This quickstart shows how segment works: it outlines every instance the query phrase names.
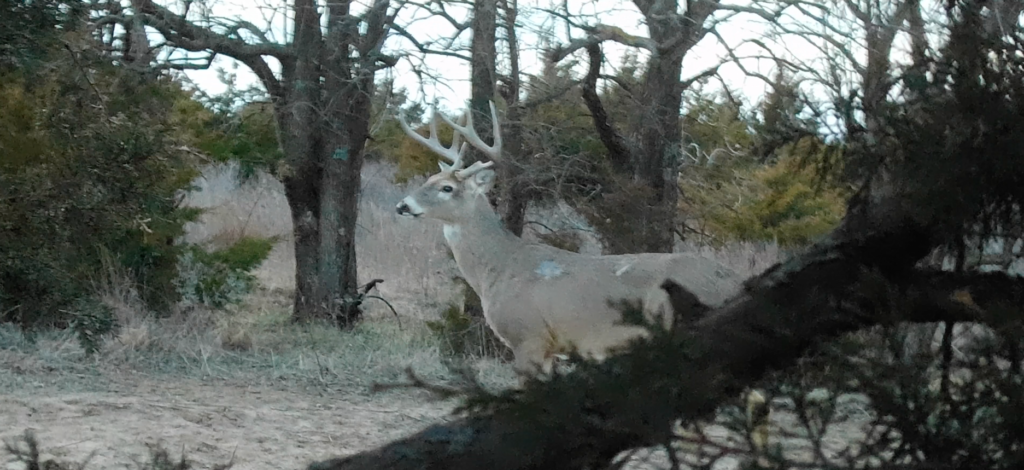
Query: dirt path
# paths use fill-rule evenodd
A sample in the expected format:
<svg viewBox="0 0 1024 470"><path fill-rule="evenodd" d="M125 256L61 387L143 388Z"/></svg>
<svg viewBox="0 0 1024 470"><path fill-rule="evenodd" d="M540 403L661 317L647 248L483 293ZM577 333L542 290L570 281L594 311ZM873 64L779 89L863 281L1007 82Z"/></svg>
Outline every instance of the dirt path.
<svg viewBox="0 0 1024 470"><path fill-rule="evenodd" d="M96 452L87 469L134 468L133 461L144 462L148 457L147 445L162 444L175 459L183 453L201 469L234 460L234 469L301 469L311 462L366 450L445 419L453 404L432 402L415 392L369 397L356 392L331 394L224 383L205 383L189 380L170 382L124 380L104 392L70 393L43 388L24 393L0 395L0 439L18 438L27 428L36 433L45 456L65 461L79 461ZM7 470L20 467L5 463Z"/></svg>

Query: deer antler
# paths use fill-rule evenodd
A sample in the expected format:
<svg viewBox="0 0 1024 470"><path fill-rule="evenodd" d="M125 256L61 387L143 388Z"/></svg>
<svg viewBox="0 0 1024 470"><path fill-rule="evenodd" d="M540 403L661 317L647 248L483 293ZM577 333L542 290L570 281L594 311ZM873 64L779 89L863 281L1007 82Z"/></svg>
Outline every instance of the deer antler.
<svg viewBox="0 0 1024 470"><path fill-rule="evenodd" d="M453 122L446 117L442 116L443 120L457 132L465 136L466 141L485 154L493 161L499 161L502 156L502 143L500 125L495 106L493 101L489 102L492 122L493 145L488 146L478 135L473 125L472 110L467 110L464 115L465 125L460 125Z"/></svg>
<svg viewBox="0 0 1024 470"><path fill-rule="evenodd" d="M465 180L475 174L482 170L490 168L494 165L493 161L485 162L476 162L466 169L458 170L455 173L455 177L459 180Z"/></svg>
<svg viewBox="0 0 1024 470"><path fill-rule="evenodd" d="M472 110L467 110L460 119L463 124L457 124L442 114L438 113L435 107L430 124L430 137L426 138L414 131L407 123L402 112L397 115L403 131L410 137L445 159L451 161L451 165L439 162L442 171L454 171L458 179L465 179L482 170L493 166L493 162L501 159L502 143L499 123L495 106L492 100L490 104L494 144L489 146L478 135L473 125ZM467 149L467 144L472 145L489 157L493 161L485 163L477 162L463 170L463 158ZM437 120L439 116L447 124L453 128L453 142L450 147L446 147L439 142L437 130ZM459 147L462 137L467 141Z"/></svg>
<svg viewBox="0 0 1024 470"><path fill-rule="evenodd" d="M443 158L451 162L450 165L443 162L439 162L442 171L456 171L461 169L463 165L463 158L468 147L468 142L462 143L460 148L461 137L456 125L452 124L446 117L442 116L446 123L456 129L451 146L447 148L439 142L437 130L437 120L439 114L435 108L430 124L430 135L429 139L424 137L415 131L409 126L401 112L398 113L398 119L403 130L408 136L412 138Z"/></svg>

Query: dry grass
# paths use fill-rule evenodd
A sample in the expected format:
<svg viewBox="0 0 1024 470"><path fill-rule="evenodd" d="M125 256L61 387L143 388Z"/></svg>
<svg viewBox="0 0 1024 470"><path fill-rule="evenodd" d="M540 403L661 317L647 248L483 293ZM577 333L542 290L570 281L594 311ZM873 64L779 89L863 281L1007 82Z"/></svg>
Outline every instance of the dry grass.
<svg viewBox="0 0 1024 470"><path fill-rule="evenodd" d="M41 332L30 338L13 329L0 329L0 349L25 352L18 358L28 368L80 370L83 364L105 363L154 372L164 371L206 377L307 380L322 384L369 385L372 381L400 379L408 365L425 377L443 381L452 377L439 356L439 341L423 323L437 318L447 306L461 303L462 291L452 279L458 271L444 244L439 223L399 217L392 208L419 179L402 186L392 183L393 166L369 161L364 170L357 245L361 279L383 278L379 293L394 305L402 319L402 330L383 303L372 299L367 302L369 320L352 331L342 332L328 325L295 325L289 322L294 273L290 214L281 183L261 172L244 183L238 180L236 165L209 166L197 182L199 190L186 198L188 204L208 210L198 222L189 225L184 241L219 246L243 236L278 236L282 239L256 273L262 287L242 304L219 312L190 307L166 318L157 318L146 310L137 292L128 287L127 277L111 268L95 286L105 304L113 310L119 329L107 338L97 358L87 358L72 334L65 332ZM530 207L527 239L552 231L578 231L583 253L599 253L601 244L582 218L564 204ZM757 274L781 256L776 246L747 244L720 250L679 247L718 259L745 275ZM500 387L515 381L509 366L495 360L476 360L482 381Z"/></svg>
<svg viewBox="0 0 1024 470"><path fill-rule="evenodd" d="M268 258L255 273L262 286L240 304L219 311L183 306L176 314L161 318L147 311L137 292L129 287L128 276L109 267L94 287L102 300L113 311L119 328L105 338L98 354L87 356L71 330L27 332L0 323L0 394L19 391L56 390L76 396L91 391L105 404L113 376L129 382L144 381L161 384L156 389L185 382L207 383L214 378L212 397L235 387L236 396L252 388L282 387L291 400L296 396L354 397L366 394L373 383L404 381L407 367L429 382L443 383L457 378L441 356L441 340L426 327L425 320L435 320L451 303L461 303L462 290L452 279L458 271L446 248L439 223L398 217L393 208L409 189L391 183L394 167L371 161L364 169L357 247L361 279L384 278L379 292L399 310L401 328L381 301L368 300L368 321L347 332L326 324L298 325L290 322L294 267L290 214L281 183L263 174L239 183L235 165L210 166L197 183L201 191L189 195L187 203L208 210L198 222L188 226L185 241L222 247L243 236L281 237ZM549 231L576 231L583 253L600 253L600 243L585 221L564 204L529 208L526 238L535 240ZM719 251L682 247L718 259L744 274L759 273L780 255L773 246L745 245ZM505 388L517 382L509 364L494 359L470 358L480 382L493 389ZM388 392L373 399L372 410L389 409L398 396ZM282 421L304 423L297 411L284 408ZM146 409L128 421L149 420L153 413ZM209 399L209 389L189 400ZM409 424L396 422L382 426L398 429ZM339 414L348 416L361 410L346 409ZM129 429L124 434L132 439L140 438ZM324 419L318 414L308 414L308 419ZM155 399L140 391L149 403ZM294 437L291 427L283 436ZM249 405L265 406L258 400ZM173 423L184 422L175 415Z"/></svg>
<svg viewBox="0 0 1024 470"><path fill-rule="evenodd" d="M428 220L415 220L397 215L393 207L410 189L422 183L422 178L413 179L403 186L391 182L396 167L387 163L369 162L364 166L357 243L357 254L361 283L377 277L386 280L379 287L381 293L393 303L403 317L434 319L449 303L460 301L461 293L451 278L458 274L458 269L445 246L440 223ZM233 240L244 235L278 236L282 238L257 273L262 285L271 290L291 291L294 286L294 255L292 243L290 214L281 183L261 172L247 182L238 182L236 165L217 165L207 168L199 182L200 191L187 198L188 203L208 210L201 220L189 226L186 242L215 244L223 240ZM563 203L530 206L524 238L532 240L551 232L575 231L582 242L581 252L598 254L601 248L599 239L584 218ZM694 251L718 260L746 275L757 274L778 260L781 255L777 245L745 243L717 250L680 244L676 251ZM375 313L385 313L382 305L376 305Z"/></svg>
<svg viewBox="0 0 1024 470"><path fill-rule="evenodd" d="M373 336L383 344L363 343L370 350L362 353L350 348L342 353L357 363L364 361L351 355L372 355L384 365L386 357L411 358L418 370L434 370L435 376L441 376L436 344L423 327L423 320L436 320L447 306L461 303L463 293L453 278L459 272L444 242L439 222L398 217L393 205L423 181L420 177L402 185L393 184L394 165L368 161L363 171L357 250L361 282L380 277L386 281L378 287L382 296L394 305L407 328L403 332L396 331L393 318L382 302L370 299L366 305L371 319L345 340L330 337L338 333L310 328L303 333L307 338L297 338L296 327L287 324L289 301L294 284L294 262L290 214L281 183L261 172L247 181L238 181L236 165L209 166L198 183L200 191L189 196L187 203L208 209L202 219L188 227L188 242L213 244L245 235L282 237L268 259L256 273L264 289L243 306L219 313L193 312L176 322L178 333L168 338L172 344L189 344L179 336L191 338L191 344L206 343L205 351L221 351L225 354L281 354L292 349L290 342L318 344L341 355L338 343L357 343ZM525 238L533 240L546 233L571 231L578 235L583 253L601 253L600 240L582 217L564 203L530 206ZM721 261L746 276L756 275L778 260L781 255L776 244L740 244L718 250L681 245L679 251L692 251ZM120 344L149 347L145 332L154 331L140 327L122 331ZM491 376L508 375L501 363L484 361L480 365ZM303 367L308 367L307 352L296 355ZM134 325L152 325L146 321L135 321Z"/></svg>
<svg viewBox="0 0 1024 470"><path fill-rule="evenodd" d="M439 225L431 222L413 221L398 216L394 210L394 204L404 196L405 188L391 183L394 167L370 161L364 168L359 225L357 235L357 254L361 283L378 277L386 280L378 287L382 295L392 303L403 317L432 318L447 304L457 300L459 295L450 279L458 272L446 250ZM256 272L262 286L272 291L278 290L287 296L294 288L294 254L290 213L282 183L261 172L247 181L238 181L236 164L209 166L198 181L199 191L190 195L185 203L208 210L200 220L188 226L185 242L215 245L245 236L281 236L268 259ZM368 305L375 313L385 313L383 304L371 301Z"/></svg>

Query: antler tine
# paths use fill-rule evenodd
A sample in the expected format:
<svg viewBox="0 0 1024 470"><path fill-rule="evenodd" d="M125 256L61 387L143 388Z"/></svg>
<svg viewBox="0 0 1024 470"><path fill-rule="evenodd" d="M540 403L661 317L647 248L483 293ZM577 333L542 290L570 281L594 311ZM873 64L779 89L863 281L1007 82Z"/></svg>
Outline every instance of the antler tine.
<svg viewBox="0 0 1024 470"><path fill-rule="evenodd" d="M455 177L459 180L465 180L477 173L485 169L493 167L494 163L493 161L483 162L478 161L469 166L469 167L455 172Z"/></svg>
<svg viewBox="0 0 1024 470"><path fill-rule="evenodd" d="M493 101L489 101L492 121L493 145L487 145L478 135L473 125L472 110L468 109L464 115L465 125L458 125L443 115L442 118L448 125L463 135L467 142L483 152L492 160L499 161L502 156L502 142L499 123L495 105Z"/></svg>
<svg viewBox="0 0 1024 470"><path fill-rule="evenodd" d="M450 165L440 162L439 163L443 171L447 171L458 170L462 168L463 157L467 149L467 143L462 143L461 148L460 145L459 131L456 129L451 147L446 147L439 141L437 129L437 118L439 114L435 107L433 116L430 123L430 138L425 138L410 127L402 113L398 112L398 120L403 130L409 137L423 145L446 160L451 161ZM447 123L447 118L442 115L442 117Z"/></svg>

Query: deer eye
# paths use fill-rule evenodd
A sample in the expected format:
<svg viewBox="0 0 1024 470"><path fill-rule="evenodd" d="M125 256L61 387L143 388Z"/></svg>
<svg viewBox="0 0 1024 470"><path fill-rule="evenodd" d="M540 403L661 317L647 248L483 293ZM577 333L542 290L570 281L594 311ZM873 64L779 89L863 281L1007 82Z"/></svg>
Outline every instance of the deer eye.
<svg viewBox="0 0 1024 470"><path fill-rule="evenodd" d="M448 193L449 193L453 192L454 188L452 185L445 185L442 187L442 191Z"/></svg>

